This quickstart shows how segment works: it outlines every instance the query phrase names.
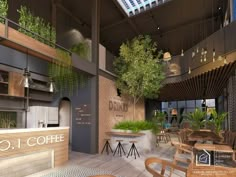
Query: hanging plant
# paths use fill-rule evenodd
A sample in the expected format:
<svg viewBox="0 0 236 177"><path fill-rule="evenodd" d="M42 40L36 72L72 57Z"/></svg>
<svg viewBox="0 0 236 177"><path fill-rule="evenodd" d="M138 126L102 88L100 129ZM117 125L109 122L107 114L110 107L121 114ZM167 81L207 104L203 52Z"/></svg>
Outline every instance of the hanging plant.
<svg viewBox="0 0 236 177"><path fill-rule="evenodd" d="M20 28L18 30L23 33L37 40L53 47L55 47L55 45L51 44L51 42L54 43L56 42L56 31L54 27L49 23L46 23L44 19L40 17L36 16L34 16L30 10L28 10L26 6L22 6L16 11L20 14L19 21Z"/></svg>
<svg viewBox="0 0 236 177"><path fill-rule="evenodd" d="M75 44L71 47L71 51L75 53L79 56L84 59L89 60L90 54L90 47L87 41L85 40L80 41L79 43Z"/></svg>
<svg viewBox="0 0 236 177"><path fill-rule="evenodd" d="M7 1L7 0L0 0L0 16L3 17L7 17L8 6ZM4 23L5 20L2 18L0 18L0 22L3 23Z"/></svg>
<svg viewBox="0 0 236 177"><path fill-rule="evenodd" d="M81 87L85 85L87 80L86 79L85 80L86 76L75 71L72 66L72 61L70 56L68 52L58 49L57 50L57 59L53 61L53 62L49 64L49 77L52 78L55 83L55 85L57 89L57 91L59 91L61 95L63 94L67 94L72 95L78 91L79 87Z"/></svg>
<svg viewBox="0 0 236 177"><path fill-rule="evenodd" d="M0 112L0 128L9 128L16 127L16 113L14 112Z"/></svg>

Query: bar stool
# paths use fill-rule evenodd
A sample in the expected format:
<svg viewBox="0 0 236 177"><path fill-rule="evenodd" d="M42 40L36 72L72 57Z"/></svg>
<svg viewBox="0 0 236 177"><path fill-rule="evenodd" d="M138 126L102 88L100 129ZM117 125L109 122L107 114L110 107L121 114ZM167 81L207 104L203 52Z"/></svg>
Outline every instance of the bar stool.
<svg viewBox="0 0 236 177"><path fill-rule="evenodd" d="M116 142L118 142L117 146L113 154L113 157L116 153L117 152L119 155L122 156L122 151L123 151L124 155L126 155L124 149L121 143L123 140L116 140ZM121 150L123 150L121 151ZM118 151L118 152L117 151Z"/></svg>
<svg viewBox="0 0 236 177"><path fill-rule="evenodd" d="M137 144L137 141L130 141L130 143L132 143L131 147L127 156L128 159L129 155L131 156L134 154L136 160L136 152L139 158L140 156L137 149L135 145L136 142ZM130 154L131 154L132 155L130 155Z"/></svg>
<svg viewBox="0 0 236 177"><path fill-rule="evenodd" d="M109 143L110 139L103 139L106 141L101 152L101 155L106 148L107 155L109 155L109 148L113 154L113 151Z"/></svg>

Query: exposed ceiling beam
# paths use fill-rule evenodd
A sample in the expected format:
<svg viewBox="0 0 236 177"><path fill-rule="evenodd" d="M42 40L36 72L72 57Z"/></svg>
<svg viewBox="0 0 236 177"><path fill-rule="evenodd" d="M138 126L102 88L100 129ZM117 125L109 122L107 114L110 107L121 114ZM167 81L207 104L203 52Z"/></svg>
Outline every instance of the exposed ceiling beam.
<svg viewBox="0 0 236 177"><path fill-rule="evenodd" d="M116 1L117 0L113 0L113 1L118 8L121 12L126 18L125 18L121 20L108 25L103 27L101 30L102 31L104 31L116 26L126 22L129 20L132 22L130 23L134 23L132 21L133 18L137 18L139 15L143 15L145 13L150 13L155 10L155 9L160 7L169 3L169 1L172 1L170 0L166 0L166 2L150 9L146 11L144 11L136 15L129 17L127 17L127 15Z"/></svg>
<svg viewBox="0 0 236 177"><path fill-rule="evenodd" d="M62 10L74 20L80 25L84 27L91 32L91 26L86 23L82 20L72 14L72 12L65 7L60 3L56 3L56 6Z"/></svg>
<svg viewBox="0 0 236 177"><path fill-rule="evenodd" d="M124 17L123 21L124 20L127 21L133 30L136 34L136 35L140 34L139 29L138 31L137 27L127 15L123 10L116 0L112 0L116 6L122 14Z"/></svg>
<svg viewBox="0 0 236 177"><path fill-rule="evenodd" d="M176 25L175 27L171 27L168 29L162 30L166 32L162 32L162 33L159 31L157 31L153 33L150 33L151 37L152 35L153 37L159 35L157 36L161 35L162 35L162 36L167 34L170 33L174 32L181 29L186 28L186 27L200 24L208 22L210 22L219 16L213 16L215 17L211 17L203 20L201 18L200 20L198 19L194 21L188 22L181 24Z"/></svg>

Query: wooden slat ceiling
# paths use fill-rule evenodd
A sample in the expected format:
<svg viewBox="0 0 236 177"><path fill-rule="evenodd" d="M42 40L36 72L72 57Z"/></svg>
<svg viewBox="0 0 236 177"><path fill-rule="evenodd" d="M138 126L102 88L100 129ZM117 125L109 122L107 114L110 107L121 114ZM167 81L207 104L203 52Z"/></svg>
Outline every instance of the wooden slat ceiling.
<svg viewBox="0 0 236 177"><path fill-rule="evenodd" d="M223 90L227 85L228 80L231 75L236 68L236 62L232 62L232 63L227 64L218 68L207 72L202 74L188 79L183 81L169 84L166 84L160 91L159 97L158 100L163 101L185 100L197 99L201 99L206 98L206 99L215 98L223 94Z"/></svg>

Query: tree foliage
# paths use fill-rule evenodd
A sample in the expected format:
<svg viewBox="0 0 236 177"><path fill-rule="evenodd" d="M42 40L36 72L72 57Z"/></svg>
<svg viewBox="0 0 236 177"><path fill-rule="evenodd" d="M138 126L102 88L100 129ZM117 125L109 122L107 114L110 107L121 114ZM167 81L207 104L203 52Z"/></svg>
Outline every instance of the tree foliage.
<svg viewBox="0 0 236 177"><path fill-rule="evenodd" d="M155 42L153 42L149 36L139 36L121 45L120 50L119 57L114 61L115 72L118 77L116 83L122 94L128 94L134 98L136 104L139 99L143 97L146 98L154 98L158 96L159 90L162 86L162 82L164 78L164 74L162 65L159 60L161 52L157 52L157 46Z"/></svg>

